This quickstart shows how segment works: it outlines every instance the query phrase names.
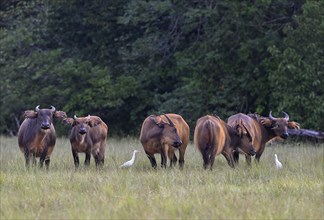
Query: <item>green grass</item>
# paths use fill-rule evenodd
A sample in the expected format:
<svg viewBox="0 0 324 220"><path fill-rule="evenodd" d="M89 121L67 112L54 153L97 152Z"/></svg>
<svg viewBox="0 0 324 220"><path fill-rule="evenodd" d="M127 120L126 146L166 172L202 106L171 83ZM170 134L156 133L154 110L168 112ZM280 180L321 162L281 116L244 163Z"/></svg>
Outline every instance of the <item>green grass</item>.
<svg viewBox="0 0 324 220"><path fill-rule="evenodd" d="M93 158L89 169L83 168L84 154L80 157L82 164L80 170L75 171L68 139L59 138L51 158L50 171L32 168L26 172L23 155L18 147L16 138L0 137L1 162L0 177L0 219L132 219L174 219L178 218L193 219L324 219L323 168L324 149L323 145L317 146L306 144L278 144L267 147L262 157L259 166L253 163L251 168L246 166L245 159L241 157L239 166L235 169L230 169L222 155L217 157L213 171L203 170L201 155L191 144L187 147L185 166L183 172L177 168L163 170L159 167L153 170L138 140L134 139L108 139L105 165L102 170L96 170ZM129 169L119 169L117 166L130 159L133 149L140 149L135 165ZM273 154L276 153L283 164L283 170L275 170ZM160 156L156 154L157 162L160 163Z"/></svg>

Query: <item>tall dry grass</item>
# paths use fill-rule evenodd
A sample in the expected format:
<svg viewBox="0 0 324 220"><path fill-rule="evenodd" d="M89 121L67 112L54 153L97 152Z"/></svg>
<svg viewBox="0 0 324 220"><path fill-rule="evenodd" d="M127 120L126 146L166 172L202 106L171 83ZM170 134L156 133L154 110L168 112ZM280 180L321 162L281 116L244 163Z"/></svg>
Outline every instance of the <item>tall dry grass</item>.
<svg viewBox="0 0 324 220"><path fill-rule="evenodd" d="M93 157L89 169L84 168L83 163L78 171L74 170L73 160L68 139L59 138L51 158L50 171L37 168L25 169L23 155L19 150L16 138L0 137L1 166L0 173L0 219L157 219L258 219L324 219L323 168L324 149L323 145L317 146L306 144L280 144L267 147L262 157L259 166L253 163L250 169L241 156L239 167L231 169L221 155L217 158L213 171L203 170L201 156L191 143L187 148L184 171L177 168L163 170L159 167L153 170L138 140L133 138L121 139L108 139L105 165L102 170L97 170L94 165ZM133 149L141 150L134 166L129 169L118 169L119 165L130 159ZM273 154L276 153L283 164L283 170L275 170ZM160 156L156 155L157 161L160 162ZM84 154L79 158L84 161Z"/></svg>

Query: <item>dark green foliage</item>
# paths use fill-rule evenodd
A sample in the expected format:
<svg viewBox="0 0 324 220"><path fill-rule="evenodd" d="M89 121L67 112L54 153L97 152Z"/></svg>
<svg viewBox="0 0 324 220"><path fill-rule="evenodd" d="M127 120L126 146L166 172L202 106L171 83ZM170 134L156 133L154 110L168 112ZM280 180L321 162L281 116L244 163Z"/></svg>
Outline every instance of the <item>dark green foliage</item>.
<svg viewBox="0 0 324 220"><path fill-rule="evenodd" d="M294 119L301 122L302 127L323 130L324 122L324 89L323 85L324 81L323 60L324 53L323 52L324 44L322 39L324 35L324 18L323 9L324 5L323 1L315 1L304 5L302 15L296 17L297 28L291 25L285 27L283 30L286 36L283 41L285 47L279 48L275 46L269 48L271 55L269 63L276 65L273 70L269 72L270 85L273 92L271 99L270 105L275 106L279 110L283 110L294 113Z"/></svg>
<svg viewBox="0 0 324 220"><path fill-rule="evenodd" d="M28 109L34 109L37 104L44 108L52 104L58 109L66 111L71 118L74 114L81 116L90 114L100 116L109 125L111 134L120 135L138 135L142 121L147 115L172 112L181 114L193 129L197 118L207 114L216 114L225 120L230 115L239 112L257 112L266 116L271 109L278 116L282 110L288 112L293 120L299 121L304 128L324 130L323 113L324 106L323 87L323 7L322 1L285 0L239 1L224 0L220 1L187 1L183 0L175 1L136 0L128 1L42 1L38 0L26 1L4 1L1 5L1 58L0 62L1 98L0 132L4 134L13 134L17 131L22 112ZM59 126L59 133L66 134L66 130Z"/></svg>

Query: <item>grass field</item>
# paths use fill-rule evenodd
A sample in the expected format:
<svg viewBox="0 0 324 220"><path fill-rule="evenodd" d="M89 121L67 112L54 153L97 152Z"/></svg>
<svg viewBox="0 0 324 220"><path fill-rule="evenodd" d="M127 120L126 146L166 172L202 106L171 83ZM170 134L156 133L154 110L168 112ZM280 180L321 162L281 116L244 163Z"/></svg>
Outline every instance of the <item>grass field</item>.
<svg viewBox="0 0 324 220"><path fill-rule="evenodd" d="M51 158L51 163L49 171L32 168L26 172L23 155L17 145L17 138L0 137L1 168L0 173L0 219L177 219L181 218L188 219L324 219L323 169L324 145L314 146L307 144L278 144L267 147L262 157L259 165L253 164L251 168L247 167L242 157L239 166L235 169L230 169L222 155L217 157L213 171L203 170L201 156L199 152L195 150L192 144L188 146L185 159L185 167L183 171L177 168L163 170L159 167L153 170L138 140L130 138L126 139L108 139L105 165L102 170L96 170L93 158L89 169L83 169L84 154L80 158L82 162L81 169L75 172L68 139L59 138ZM140 150L134 166L129 169L119 169L117 166L130 159L133 149ZM283 170L276 170L274 163L274 153L276 153L283 164ZM160 163L160 156L156 154L157 162Z"/></svg>

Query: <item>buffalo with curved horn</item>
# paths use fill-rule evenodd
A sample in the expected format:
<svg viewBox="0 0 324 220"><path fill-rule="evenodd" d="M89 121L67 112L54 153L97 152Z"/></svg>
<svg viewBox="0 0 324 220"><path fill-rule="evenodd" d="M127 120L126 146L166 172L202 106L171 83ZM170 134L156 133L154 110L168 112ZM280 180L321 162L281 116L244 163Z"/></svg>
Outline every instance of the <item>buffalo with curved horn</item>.
<svg viewBox="0 0 324 220"><path fill-rule="evenodd" d="M283 112L285 116L284 118L277 118L272 116L272 112L271 110L268 117L262 117L256 114L251 114L247 115L240 113L232 116L228 118L228 124L231 126L236 126L240 121L247 131L251 137L253 146L256 152L255 158L258 163L265 148L265 144L272 139L279 137L285 139L289 136L288 132L288 128L299 129L299 124L293 121L289 122L289 115L285 112ZM238 163L239 156L239 152L234 152L234 161ZM251 156L246 154L246 160L248 164L251 164Z"/></svg>
<svg viewBox="0 0 324 220"><path fill-rule="evenodd" d="M174 165L177 161L177 158L175 154L175 150L179 150L179 164L181 169L184 164L184 156L187 145L189 141L189 126L180 115L174 114L164 114L159 116L153 115L148 116L144 121L142 125L140 136L140 140L143 146L145 152L150 161L153 168L157 168L157 164L154 155L155 153L161 154L161 164L162 168L166 168L168 156L170 160L170 166Z"/></svg>
<svg viewBox="0 0 324 220"><path fill-rule="evenodd" d="M31 110L24 111L24 116L25 118L20 127L18 133L18 142L20 149L24 154L26 163L26 167L29 167L30 159L32 159L34 166L36 163L36 158L40 156L40 167L42 167L45 160L46 169L48 168L50 163L50 156L53 150L55 145L56 139L55 129L52 120L54 118L59 118L61 119L66 118L66 113L62 111L56 111L56 108L52 105L50 109L39 109L40 105L36 105L35 111Z"/></svg>

